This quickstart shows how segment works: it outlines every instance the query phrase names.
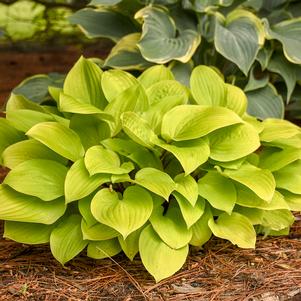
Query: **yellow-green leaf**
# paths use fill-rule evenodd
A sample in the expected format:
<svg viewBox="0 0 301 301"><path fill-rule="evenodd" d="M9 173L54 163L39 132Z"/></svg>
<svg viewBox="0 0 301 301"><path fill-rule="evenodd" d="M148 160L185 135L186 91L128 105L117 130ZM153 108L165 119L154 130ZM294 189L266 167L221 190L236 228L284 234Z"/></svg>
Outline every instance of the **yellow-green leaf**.
<svg viewBox="0 0 301 301"><path fill-rule="evenodd" d="M189 250L188 245L180 249L173 249L171 248L163 242L153 229L151 225L148 225L142 232L140 236L139 243L139 251L142 262L145 267L150 274L155 278L156 282L158 282L165 278L171 276L175 273L182 267L185 262Z"/></svg>
<svg viewBox="0 0 301 301"><path fill-rule="evenodd" d="M227 102L226 96L227 90L223 80L217 73L215 70L207 66L201 66L197 67L193 69L190 80L191 92L193 96L196 103L200 105L217 106L225 106Z"/></svg>
<svg viewBox="0 0 301 301"><path fill-rule="evenodd" d="M217 172L213 171L209 171L207 174L198 181L198 187L199 195L208 201L214 208L225 211L230 215L232 211L236 202L236 190L234 185L232 181L221 175Z"/></svg>
<svg viewBox="0 0 301 301"><path fill-rule="evenodd" d="M13 221L33 223L52 224L61 217L64 213L66 209L65 203L62 198L55 200L51 202L45 202L35 197L22 194L16 191L5 185L0 185L0 196L1 200L0 215L0 219L5 220L9 220Z"/></svg>
<svg viewBox="0 0 301 301"><path fill-rule="evenodd" d="M224 170L224 174L235 181L238 182L252 190L253 192L261 198L266 201L270 201L274 194L276 185L275 180L273 174L269 170L265 169L261 169L257 167L250 164L243 164L239 169L235 170Z"/></svg>
<svg viewBox="0 0 301 301"><path fill-rule="evenodd" d="M75 162L84 155L84 149L82 145L79 137L74 131L63 125L57 122L44 122L38 124L33 127L26 133L29 137L33 138L38 141L45 145L60 155L70 160Z"/></svg>
<svg viewBox="0 0 301 301"><path fill-rule="evenodd" d="M164 199L168 200L169 197L172 191L175 190L176 186L175 182L173 180L168 174L156 169L152 168L143 168L136 173L135 179L135 183L146 188L147 189L156 194L163 197Z"/></svg>
<svg viewBox="0 0 301 301"><path fill-rule="evenodd" d="M256 233L254 229L252 224L249 219L238 213L234 212L230 215L226 214L228 213L223 213L219 216L217 220L210 219L208 223L210 228L215 236L232 241L230 242L234 244L241 248L255 248L256 238Z"/></svg>
<svg viewBox="0 0 301 301"><path fill-rule="evenodd" d="M236 160L246 156L252 153L257 150L260 146L260 142L258 133L254 127L246 123L242 124L235 125L215 131L209 135L210 154L210 158L215 160L224 162Z"/></svg>
<svg viewBox="0 0 301 301"><path fill-rule="evenodd" d="M116 230L122 235L124 239L130 234L145 224L150 217L153 207L152 197L146 190L138 186L130 186L124 191L122 199L119 199L118 193L109 189L101 189L94 197L91 204L91 211L94 217L100 222Z"/></svg>
<svg viewBox="0 0 301 301"><path fill-rule="evenodd" d="M84 162L83 158L75 162L71 167L67 173L65 181L64 187L66 202L67 203L84 198L90 194L103 184L110 181L110 176L107 174L96 174L91 176L86 168Z"/></svg>
<svg viewBox="0 0 301 301"><path fill-rule="evenodd" d="M64 195L64 184L66 176L68 169L63 165L57 162L49 160L39 159L32 159L23 162L18 165L13 169L9 172L4 181L5 184L8 185L17 191L25 194L37 197L45 201L51 201L56 199Z"/></svg>
<svg viewBox="0 0 301 301"><path fill-rule="evenodd" d="M214 107L199 105L181 105L172 109L164 115L162 123L161 133L164 139L179 141L199 138L208 134L217 129L242 122L241 118L236 114L234 112L222 107Z"/></svg>
<svg viewBox="0 0 301 301"><path fill-rule="evenodd" d="M50 236L50 248L53 255L62 265L74 258L77 255L85 248L89 241L84 241L82 236L81 227L81 215L73 215L67 216L63 219L61 221L55 228L52 232Z"/></svg>

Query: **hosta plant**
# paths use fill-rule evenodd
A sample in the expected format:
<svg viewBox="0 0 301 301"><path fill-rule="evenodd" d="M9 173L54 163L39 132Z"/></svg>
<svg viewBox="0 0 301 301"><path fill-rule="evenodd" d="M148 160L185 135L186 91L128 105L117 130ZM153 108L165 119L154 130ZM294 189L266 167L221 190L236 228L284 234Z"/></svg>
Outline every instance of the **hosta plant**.
<svg viewBox="0 0 301 301"><path fill-rule="evenodd" d="M85 249L88 257L99 259L114 256L122 251L131 261L139 253L142 263L157 282L173 274L183 266L189 251L189 245L200 247L206 243L212 235L229 241L241 248L255 248L256 234L277 235L287 234L295 218L290 211L301 210L301 129L290 122L278 119L267 119L262 122L246 114L247 98L240 88L225 83L215 69L205 66L198 66L192 72L189 89L177 81L169 69L161 65L149 68L136 78L129 73L119 70L102 71L91 59L80 58L65 78L63 88L49 86L49 100L40 104L30 101L21 95L12 94L6 106L6 118L0 118L0 151L2 165L10 170L0 187L0 219L5 221L4 237L23 243L32 244L49 243L53 256L63 265Z"/></svg>
<svg viewBox="0 0 301 301"><path fill-rule="evenodd" d="M301 80L301 5L299 0L278 0L274 1L256 0L202 0L92 0L87 8L78 11L70 19L73 24L78 24L90 38L106 37L116 43L105 62L105 66L130 70L135 69L142 70L153 64L169 64L178 80L188 85L191 72L194 66L201 64L216 66L224 75L227 82L238 85L245 91L249 101L248 110L250 114L263 119L270 117L282 118L284 114L284 103L289 104L288 109L291 118L300 118Z"/></svg>
<svg viewBox="0 0 301 301"><path fill-rule="evenodd" d="M24 46L40 46L44 44L60 44L84 42L79 30L68 22L68 17L77 9L84 7L89 2L84 0L0 0L0 43L2 47L17 46L27 48Z"/></svg>

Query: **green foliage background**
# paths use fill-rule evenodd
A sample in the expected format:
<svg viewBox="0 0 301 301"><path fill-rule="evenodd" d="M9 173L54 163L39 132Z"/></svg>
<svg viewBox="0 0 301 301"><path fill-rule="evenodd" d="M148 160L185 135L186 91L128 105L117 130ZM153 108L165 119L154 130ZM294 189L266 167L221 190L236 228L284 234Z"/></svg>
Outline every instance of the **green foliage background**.
<svg viewBox="0 0 301 301"><path fill-rule="evenodd" d="M106 61L105 66L131 70L135 69L142 70L154 63L159 64L168 64L176 74L176 78L184 84L188 84L192 67L202 64L217 67L224 76L226 81L242 88L246 92L249 102L248 113L262 119L269 117L283 118L286 104L287 118L300 118L301 114L301 54L301 3L297 0L224 0L220 1L212 0L201 1L197 0L115 0L111 1L103 0L92 0L89 7L75 13L70 19L73 24L79 24L89 38L107 37L116 43Z"/></svg>
<svg viewBox="0 0 301 301"><path fill-rule="evenodd" d="M25 0L19 0L15 1L5 0L0 2L0 44L5 45L11 45L29 41L37 46L42 44L49 43L59 44L62 43L68 43L72 41L83 40L79 30L74 26L69 23L68 18L75 10L84 6L88 1L60 0L41 0L37 1Z"/></svg>

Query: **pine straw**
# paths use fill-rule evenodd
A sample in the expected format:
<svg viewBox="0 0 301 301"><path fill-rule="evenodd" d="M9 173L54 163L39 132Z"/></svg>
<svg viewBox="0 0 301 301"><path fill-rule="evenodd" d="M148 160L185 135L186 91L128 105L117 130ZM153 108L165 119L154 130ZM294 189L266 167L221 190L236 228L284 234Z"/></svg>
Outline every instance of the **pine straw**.
<svg viewBox="0 0 301 301"><path fill-rule="evenodd" d="M264 240L259 237L255 250L242 250L225 241L215 238L210 240L202 250L193 249L184 267L175 275L156 284L143 267L138 256L132 263L123 255L119 255L111 259L93 260L82 254L63 267L53 259L48 245L31 246L20 244L4 239L0 240L0 301L5 300L15 301L24 300L67 301L122 300L126 301L153 300L168 300L172 301L189 300L211 301L216 300L239 301L282 301L286 300L301 301L301 217L297 214L295 223L288 237L269 238ZM0 183L5 171L0 169ZM3 228L1 223L0 228L1 235Z"/></svg>

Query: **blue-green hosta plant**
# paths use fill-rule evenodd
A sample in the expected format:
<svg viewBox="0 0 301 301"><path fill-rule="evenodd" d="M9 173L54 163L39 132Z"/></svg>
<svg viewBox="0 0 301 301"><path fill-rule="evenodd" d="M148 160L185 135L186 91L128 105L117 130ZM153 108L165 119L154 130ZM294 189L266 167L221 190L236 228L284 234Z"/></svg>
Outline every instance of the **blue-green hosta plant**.
<svg viewBox="0 0 301 301"><path fill-rule="evenodd" d="M247 110L250 114L263 119L270 117L283 118L284 114L284 103L291 105L287 106L290 118L301 118L301 5L299 0L204 0L92 0L87 8L78 11L70 19L72 23L79 25L90 38L106 37L116 43L105 62L105 66L129 70L137 69L142 70L153 64L169 64L177 79L188 86L191 72L194 66L201 64L216 66L224 75L227 83L234 83L245 91L249 101Z"/></svg>
<svg viewBox="0 0 301 301"><path fill-rule="evenodd" d="M53 256L63 265L84 250L89 257L99 259L110 257L122 252L131 260L139 253L142 263L155 280L159 281L177 272L184 264L188 254L190 245L200 247L213 236L228 240L242 248L255 248L256 234L273 235L286 235L295 219L291 211L301 210L301 129L288 121L277 119L267 119L262 122L246 114L247 98L240 88L225 83L215 69L205 66L199 66L192 70L189 89L176 80L170 70L162 65L148 68L137 79L129 73L119 70L102 71L91 59L80 58L67 75L62 88L55 86L48 86L51 99L39 104L13 92L6 106L6 118L0 118L0 146L1 164L10 170L0 188L0 219L5 221L4 237L23 243L32 244L49 243Z"/></svg>

